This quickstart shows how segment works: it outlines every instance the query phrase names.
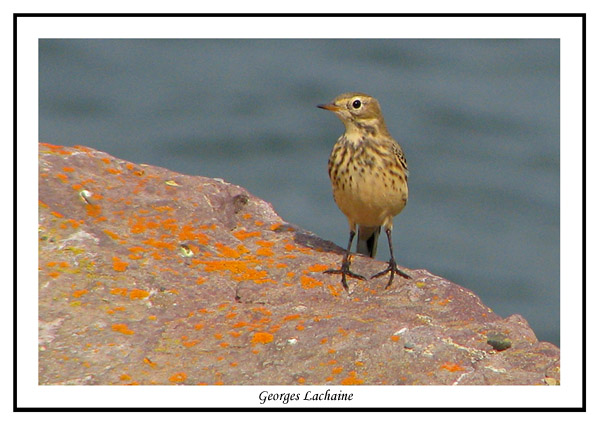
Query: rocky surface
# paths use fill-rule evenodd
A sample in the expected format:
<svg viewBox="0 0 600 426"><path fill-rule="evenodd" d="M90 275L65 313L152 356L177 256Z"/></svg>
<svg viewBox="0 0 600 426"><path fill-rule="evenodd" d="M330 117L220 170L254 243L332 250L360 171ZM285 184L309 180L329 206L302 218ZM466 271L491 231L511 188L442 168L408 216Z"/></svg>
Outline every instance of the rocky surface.
<svg viewBox="0 0 600 426"><path fill-rule="evenodd" d="M425 270L409 270L412 280L396 278L391 288L384 290L387 277L365 281L350 280L350 294L343 291L338 276L321 273L340 264L342 249L281 219L268 203L251 195L243 188L215 179L184 175L161 168L130 163L85 147L65 147L39 144L39 384L221 384L336 385L365 384L412 385L559 384L559 349L549 343L539 342L525 320L517 314L503 319L484 306L474 293ZM369 276L385 267L384 263L356 255L352 267L358 273Z"/></svg>

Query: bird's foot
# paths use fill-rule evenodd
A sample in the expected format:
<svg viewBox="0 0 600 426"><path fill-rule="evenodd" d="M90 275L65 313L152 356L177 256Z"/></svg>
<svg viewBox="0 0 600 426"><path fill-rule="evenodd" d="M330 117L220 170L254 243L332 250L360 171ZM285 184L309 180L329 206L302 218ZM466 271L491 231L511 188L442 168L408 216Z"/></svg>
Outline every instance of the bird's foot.
<svg viewBox="0 0 600 426"><path fill-rule="evenodd" d="M387 268L380 272L373 275L371 279L379 277L384 275L390 272L390 277L388 283L385 288L386 289L392 284L395 273L407 279L411 279L411 277L399 269L398 269L395 261L392 257L389 262Z"/></svg>
<svg viewBox="0 0 600 426"><path fill-rule="evenodd" d="M366 279L363 275L357 274L349 270L350 265L349 262L343 262L340 269L330 269L323 271L323 273L332 274L341 274L342 276L341 282L345 290L348 291L348 287L346 279L346 276L357 279L362 280Z"/></svg>

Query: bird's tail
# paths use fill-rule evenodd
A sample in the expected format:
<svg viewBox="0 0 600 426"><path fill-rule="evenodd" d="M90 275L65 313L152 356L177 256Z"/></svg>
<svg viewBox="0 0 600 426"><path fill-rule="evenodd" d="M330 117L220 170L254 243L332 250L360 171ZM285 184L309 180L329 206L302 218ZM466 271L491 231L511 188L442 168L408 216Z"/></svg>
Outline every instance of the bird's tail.
<svg viewBox="0 0 600 426"><path fill-rule="evenodd" d="M380 233L381 227L367 227L359 226L358 233L357 248L357 252L362 254L367 255L373 258L376 255L378 238Z"/></svg>

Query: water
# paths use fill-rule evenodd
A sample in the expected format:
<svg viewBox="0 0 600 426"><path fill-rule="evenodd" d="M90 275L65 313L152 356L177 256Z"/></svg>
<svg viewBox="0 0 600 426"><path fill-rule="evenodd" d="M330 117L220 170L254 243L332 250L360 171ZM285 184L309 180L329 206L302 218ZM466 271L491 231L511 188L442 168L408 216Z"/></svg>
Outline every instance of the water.
<svg viewBox="0 0 600 426"><path fill-rule="evenodd" d="M344 246L347 240L347 222L332 200L326 162L334 142L343 131L342 123L332 114L314 107L346 91L361 91L379 98L390 131L403 147L411 170L408 207L395 219L394 246L399 264L412 268L424 268L475 291L498 315L523 314L540 339L560 344L559 327L559 40L273 40L40 40L40 141L65 145L86 145L133 162L157 165L187 174L221 177L272 203L276 211L286 220ZM389 254L384 239L380 240L378 258L387 261Z"/></svg>

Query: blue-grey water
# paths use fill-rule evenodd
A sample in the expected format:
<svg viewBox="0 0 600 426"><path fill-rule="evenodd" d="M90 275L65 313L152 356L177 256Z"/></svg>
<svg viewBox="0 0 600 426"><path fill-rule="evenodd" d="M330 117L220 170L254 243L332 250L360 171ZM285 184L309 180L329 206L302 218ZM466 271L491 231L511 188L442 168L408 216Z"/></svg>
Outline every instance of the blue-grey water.
<svg viewBox="0 0 600 426"><path fill-rule="evenodd" d="M474 291L499 315L521 314L528 320L539 338L559 345L559 40L376 40L39 40L39 141L65 145L86 145L134 162L158 165L186 174L220 177L270 202L284 219L345 247L348 223L333 201L327 173L327 156L344 127L333 114L314 107L346 91L361 91L379 98L389 130L403 147L410 167L410 196L406 209L395 219L394 244L397 261L405 267L430 270ZM381 239L379 259L388 260L387 244Z"/></svg>

